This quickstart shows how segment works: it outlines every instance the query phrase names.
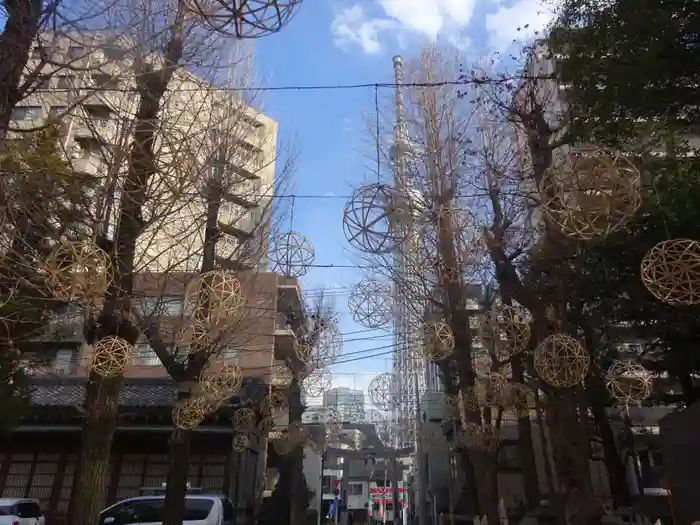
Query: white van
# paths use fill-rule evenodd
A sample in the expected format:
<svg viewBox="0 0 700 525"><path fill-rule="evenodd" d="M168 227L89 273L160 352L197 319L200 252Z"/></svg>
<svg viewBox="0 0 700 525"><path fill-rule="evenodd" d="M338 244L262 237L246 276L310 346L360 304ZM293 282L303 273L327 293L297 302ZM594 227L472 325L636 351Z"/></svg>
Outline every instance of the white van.
<svg viewBox="0 0 700 525"><path fill-rule="evenodd" d="M99 525L157 525L163 522L164 495L156 495L130 498L119 502L103 510L100 515ZM185 512L182 525L235 525L235 508L230 499L224 496L199 494L185 496Z"/></svg>
<svg viewBox="0 0 700 525"><path fill-rule="evenodd" d="M2 498L0 501L0 525L45 525L45 519L38 500L25 498Z"/></svg>

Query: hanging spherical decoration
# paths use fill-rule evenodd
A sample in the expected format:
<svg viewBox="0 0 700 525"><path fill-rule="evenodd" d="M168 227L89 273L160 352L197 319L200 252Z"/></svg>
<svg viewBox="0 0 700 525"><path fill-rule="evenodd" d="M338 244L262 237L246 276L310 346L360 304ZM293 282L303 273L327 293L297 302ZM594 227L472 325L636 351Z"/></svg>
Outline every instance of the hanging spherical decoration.
<svg viewBox="0 0 700 525"><path fill-rule="evenodd" d="M528 417L533 410L536 410L537 406L536 401L536 392L531 388L528 385L515 383L511 383L509 389L509 399L506 408L518 417Z"/></svg>
<svg viewBox="0 0 700 525"><path fill-rule="evenodd" d="M491 309L485 316L483 321L480 325L479 334L481 341L489 351L494 350L499 360L506 360L522 352L527 346L531 334L529 319L523 308L506 305L500 305Z"/></svg>
<svg viewBox="0 0 700 525"><path fill-rule="evenodd" d="M591 360L587 351L573 338L566 334L558 333L547 337L538 344L534 354L534 366L540 378L547 383L557 388L569 388L580 384L585 378L589 371Z"/></svg>
<svg viewBox="0 0 700 525"><path fill-rule="evenodd" d="M287 365L278 364L273 366L270 370L270 384L280 387L286 388L293 382L294 376L291 370Z"/></svg>
<svg viewBox="0 0 700 525"><path fill-rule="evenodd" d="M372 254L388 253L400 242L406 237L408 230L407 226L412 220L410 205L410 200L389 186L377 183L356 189L345 206L343 225L346 238L350 244L362 251Z"/></svg>
<svg viewBox="0 0 700 525"><path fill-rule="evenodd" d="M286 393L279 391L271 391L266 395L261 403L261 410L263 414L277 417L280 414L288 411L288 401Z"/></svg>
<svg viewBox="0 0 700 525"><path fill-rule="evenodd" d="M279 455L288 455L296 449L297 445L290 440L286 434L282 434L281 436L276 439L272 440L272 445L275 451Z"/></svg>
<svg viewBox="0 0 700 525"><path fill-rule="evenodd" d="M195 397L189 397L176 403L172 410L172 420L174 425L181 429L188 430L195 428L204 421L207 411L208 403L201 398Z"/></svg>
<svg viewBox="0 0 700 525"><path fill-rule="evenodd" d="M641 203L640 172L622 153L611 154L592 148L582 148L572 151L564 165L550 168L545 172L540 185L541 206L549 220L557 226L564 235L580 240L589 240L609 234L622 228L637 211Z"/></svg>
<svg viewBox="0 0 700 525"><path fill-rule="evenodd" d="M650 396L652 392L652 376L650 372L641 365L630 359L616 361L608 370L606 376L606 385L611 394L618 400L622 402L626 405L638 403Z"/></svg>
<svg viewBox="0 0 700 525"><path fill-rule="evenodd" d="M226 400L238 391L242 385L243 377L241 370L236 364L219 360L214 360L207 363L203 369L198 381L197 388L197 393L202 397L206 399L219 400Z"/></svg>
<svg viewBox="0 0 700 525"><path fill-rule="evenodd" d="M641 263L641 278L644 285L654 297L663 302L672 305L689 305L700 304L700 242L688 239L676 239L660 242L647 252Z"/></svg>
<svg viewBox="0 0 700 525"><path fill-rule="evenodd" d="M186 0L186 10L191 18L206 29L221 35L233 37L237 39L255 39L279 32L292 18L303 0Z"/></svg>
<svg viewBox="0 0 700 525"><path fill-rule="evenodd" d="M247 448L249 444L249 437L245 434L238 434L233 438L232 448L234 452L244 452Z"/></svg>
<svg viewBox="0 0 700 525"><path fill-rule="evenodd" d="M91 301L104 295L113 278L113 271L109 255L97 246L84 242L67 242L57 247L45 261L46 281L47 287L56 298L67 301Z"/></svg>
<svg viewBox="0 0 700 525"><path fill-rule="evenodd" d="M301 277L307 274L313 265L315 258L315 252L311 244L305 237L298 233L293 231L288 232L273 237L268 257L270 264L270 271L279 273L286 277Z"/></svg>
<svg viewBox="0 0 700 525"><path fill-rule="evenodd" d="M394 396L396 392L396 387L397 379L392 373L384 373L375 377L368 386L368 391L371 402L378 408L381 410L390 410L393 404Z"/></svg>
<svg viewBox="0 0 700 525"><path fill-rule="evenodd" d="M176 334L175 340L178 345L189 353L205 352L212 352L217 348L221 348L233 339L233 330L228 330L226 326L222 324L196 318L189 318Z"/></svg>
<svg viewBox="0 0 700 525"><path fill-rule="evenodd" d="M472 423L468 423L459 434L459 440L462 445L468 448L472 448L490 453L497 451L500 445L500 432L494 425L480 425Z"/></svg>
<svg viewBox="0 0 700 525"><path fill-rule="evenodd" d="M440 360L445 359L451 355L454 349L455 341L453 333L450 327L444 323L430 323L424 327L424 341L422 346L425 357L434 360Z"/></svg>
<svg viewBox="0 0 700 525"><path fill-rule="evenodd" d="M330 371L324 368L321 368L314 371L303 379L301 383L301 386L306 395L313 398L322 396L324 392L330 389L332 385L332 376Z"/></svg>
<svg viewBox="0 0 700 525"><path fill-rule="evenodd" d="M222 319L231 317L243 304L243 296L240 281L230 272L223 270L214 270L199 275L190 282L185 291L185 303L192 316L201 319L211 319L217 322Z"/></svg>
<svg viewBox="0 0 700 525"><path fill-rule="evenodd" d="M250 432L254 430L256 425L256 416L255 411L250 408L240 408L234 413L233 420L233 428L241 432Z"/></svg>
<svg viewBox="0 0 700 525"><path fill-rule="evenodd" d="M506 408L510 403L512 394L511 389L511 385L505 376L494 372L481 379L481 388L484 393L484 401L485 405L502 408Z"/></svg>
<svg viewBox="0 0 700 525"><path fill-rule="evenodd" d="M316 354L313 359L323 364L329 364L340 357L343 345L343 336L336 322L329 320L324 326L316 330L311 336L317 343L314 345Z"/></svg>
<svg viewBox="0 0 700 525"><path fill-rule="evenodd" d="M349 308L354 321L366 328L373 329L379 328L388 324L393 320L394 310L391 285L372 279L364 279L357 284L351 293L348 300Z"/></svg>
<svg viewBox="0 0 700 525"><path fill-rule="evenodd" d="M93 345L90 361L90 370L103 377L115 377L121 375L130 362L132 354L132 346L125 340L116 336L107 336Z"/></svg>

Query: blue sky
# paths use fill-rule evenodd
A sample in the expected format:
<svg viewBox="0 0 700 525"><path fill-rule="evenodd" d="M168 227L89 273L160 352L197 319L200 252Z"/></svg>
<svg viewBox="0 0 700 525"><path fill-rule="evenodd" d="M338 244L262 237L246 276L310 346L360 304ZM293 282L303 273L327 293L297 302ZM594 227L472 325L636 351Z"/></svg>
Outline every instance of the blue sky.
<svg viewBox="0 0 700 525"><path fill-rule="evenodd" d="M544 25L551 15L537 0L500 1L496 0L339 0L314 1L306 0L291 23L281 33L256 41L256 67L268 86L361 84L393 81L392 56L398 54L409 57L416 54L423 43L436 39L459 48L465 56L479 56L509 47L514 38L525 38ZM352 265L342 228L342 210L350 191L372 177L367 158L368 137L362 116L374 112L374 89L316 91L277 91L266 93L263 111L278 121L281 142L295 137L302 149L296 176L296 194L322 196L318 198L299 198L295 200L293 229L307 236L314 247L318 264ZM347 305L348 291L362 276L362 270L355 268L314 268L302 281L307 290L341 288L331 293L339 314L341 331L345 334L344 353L382 347L376 353L386 352L392 338L386 333L365 331L352 321ZM391 370L389 355L334 366L335 384L364 389L375 373ZM530 26L525 30L517 31L523 25Z"/></svg>

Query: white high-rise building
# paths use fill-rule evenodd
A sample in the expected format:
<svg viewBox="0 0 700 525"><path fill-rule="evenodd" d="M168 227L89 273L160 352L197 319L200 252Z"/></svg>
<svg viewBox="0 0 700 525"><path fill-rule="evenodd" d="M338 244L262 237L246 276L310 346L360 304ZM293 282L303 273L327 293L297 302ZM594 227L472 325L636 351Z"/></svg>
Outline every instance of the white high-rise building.
<svg viewBox="0 0 700 525"><path fill-rule="evenodd" d="M267 254L269 217L275 173L277 123L246 105L237 91L217 87L181 68L176 71L161 102L154 145L155 172L145 186L146 202L140 211L146 228L138 240L135 271L194 271L201 265L208 202L213 181L220 181L224 202L218 211L219 237L216 248L221 267L231 262L234 269L259 266ZM37 91L20 102L13 112L11 126L20 129L35 128L51 118L60 122L61 145L76 172L101 181L95 195L98 232L76 231L76 236L82 238L104 232L113 239L134 140L135 113L140 99L136 83L137 57L128 44L98 33L89 36L73 35L37 46L30 58L29 70L37 69L47 53L52 63L72 63L70 70L47 64L43 68L47 75ZM144 56L142 52L138 60L152 61L157 68L160 56Z"/></svg>
<svg viewBox="0 0 700 525"><path fill-rule="evenodd" d="M337 411L345 422L359 422L363 421L365 412L364 407L365 399L364 392L360 390L351 389L347 387L337 387L324 392L323 397L323 406Z"/></svg>

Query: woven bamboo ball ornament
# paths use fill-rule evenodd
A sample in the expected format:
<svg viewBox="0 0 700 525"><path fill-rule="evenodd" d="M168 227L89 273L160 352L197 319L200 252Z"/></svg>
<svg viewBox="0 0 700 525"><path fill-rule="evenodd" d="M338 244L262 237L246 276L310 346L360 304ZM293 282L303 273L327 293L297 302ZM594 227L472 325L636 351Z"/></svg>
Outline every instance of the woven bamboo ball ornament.
<svg viewBox="0 0 700 525"><path fill-rule="evenodd" d="M279 391L271 391L266 395L261 403L261 410L263 414L275 416L275 417L281 413L287 412L289 408L286 394Z"/></svg>
<svg viewBox="0 0 700 525"><path fill-rule="evenodd" d="M178 332L176 336L176 341L178 345L190 353L194 353L202 351L210 351L214 349L222 343L222 329L214 324L198 318L193 318L187 319L187 321Z"/></svg>
<svg viewBox="0 0 700 525"><path fill-rule="evenodd" d="M297 445L291 441L287 435L283 434L282 436L276 439L272 440L272 445L276 453L281 456L290 454L292 452L296 449Z"/></svg>
<svg viewBox="0 0 700 525"><path fill-rule="evenodd" d="M375 377L368 386L368 391L371 402L380 410L391 410L393 401L396 390L397 380L393 374L389 373L384 373Z"/></svg>
<svg viewBox="0 0 700 525"><path fill-rule="evenodd" d="M373 329L379 328L390 323L393 319L394 309L391 285L374 279L365 279L356 285L349 297L348 304L350 310L354 321L366 328Z"/></svg>
<svg viewBox="0 0 700 525"><path fill-rule="evenodd" d="M511 411L518 417L525 417L529 415L531 411L536 409L536 404L535 393L529 386L522 384L510 384L510 399L507 408Z"/></svg>
<svg viewBox="0 0 700 525"><path fill-rule="evenodd" d="M343 227L346 238L351 245L366 253L375 254L387 253L406 237L407 233L406 225L411 221L410 199L405 195L386 185L377 183L362 187L353 192L344 209Z"/></svg>
<svg viewBox="0 0 700 525"><path fill-rule="evenodd" d="M46 283L48 288L56 298L68 301L77 300L91 300L104 295L113 278L113 271L109 255L97 246L84 242L67 242L56 248L45 261L44 268L46 272Z"/></svg>
<svg viewBox="0 0 700 525"><path fill-rule="evenodd" d="M189 283L185 291L185 302L195 317L203 319L213 319L217 320L230 316L238 310L243 304L243 296L240 281L230 272L222 270L206 272L198 276Z"/></svg>
<svg viewBox="0 0 700 525"><path fill-rule="evenodd" d="M582 346L573 338L565 334L559 333L549 336L540 342L534 353L534 366L540 378L547 383L557 388L569 388L580 384L585 378L588 373L591 361L590 356Z"/></svg>
<svg viewBox="0 0 700 525"><path fill-rule="evenodd" d="M672 305L689 305L700 304L700 243L694 240L686 239L676 239L660 242L646 253L641 263L641 278L644 285L654 297L663 302Z"/></svg>
<svg viewBox="0 0 700 525"><path fill-rule="evenodd" d="M204 421L207 413L206 409L207 405L206 401L200 398L195 397L191 397L176 403L172 410L172 418L174 425L181 429L188 430L195 428Z"/></svg>
<svg viewBox="0 0 700 525"><path fill-rule="evenodd" d="M318 397L331 388L332 384L332 376L329 370L322 368L317 370L316 370L303 379L301 386L308 397Z"/></svg>
<svg viewBox="0 0 700 525"><path fill-rule="evenodd" d="M229 398L239 390L242 384L243 376L241 370L236 364L219 360L208 362L200 375L198 383L198 394L207 399L218 400L224 400Z"/></svg>
<svg viewBox="0 0 700 525"><path fill-rule="evenodd" d="M125 340L119 337L113 336L107 336L93 345L93 349L90 361L90 370L104 377L115 377L121 375L131 360L132 352L132 346Z"/></svg>
<svg viewBox="0 0 700 525"><path fill-rule="evenodd" d="M449 395L445 394L443 400L443 409L446 419L457 419L460 417L459 410L459 400L458 396L454 395ZM475 409L481 406L477 403L475 403ZM465 393L464 397L469 397L469 394ZM474 399L477 399L476 394L474 394Z"/></svg>
<svg viewBox="0 0 700 525"><path fill-rule="evenodd" d="M249 444L249 437L245 434L238 434L233 438L232 448L234 452L244 452Z"/></svg>
<svg viewBox="0 0 700 525"><path fill-rule="evenodd" d="M525 311L518 307L507 305L501 305L494 308L487 313L479 328L479 335L482 342L489 350L494 350L499 360L505 360L522 352L527 346L531 333L530 324Z"/></svg>
<svg viewBox="0 0 700 525"><path fill-rule="evenodd" d="M505 376L494 372L481 380L482 387L484 392L484 401L486 405L503 408L507 407L509 405L511 398L511 385Z"/></svg>
<svg viewBox="0 0 700 525"><path fill-rule="evenodd" d="M270 377L270 383L274 385L286 388L293 382L294 376L292 372L288 366L284 365L275 365L271 368Z"/></svg>
<svg viewBox="0 0 700 525"><path fill-rule="evenodd" d="M546 171L540 184L541 206L549 220L557 226L564 235L580 240L589 240L609 234L622 228L637 211L641 203L640 174L636 168L625 156L618 154L608 154L599 150L585 148L573 151L564 167L551 167Z"/></svg>
<svg viewBox="0 0 700 525"><path fill-rule="evenodd" d="M453 333L450 327L444 323L431 323L424 327L425 338L423 346L423 350L425 357L434 360L440 360L445 359L451 355L454 349L455 341Z"/></svg>
<svg viewBox="0 0 700 525"><path fill-rule="evenodd" d="M270 271L280 273L286 277L301 277L307 274L311 268L315 259L315 252L313 247L307 238L296 232L290 231L276 236L272 239L268 257L270 264Z"/></svg>
<svg viewBox="0 0 700 525"><path fill-rule="evenodd" d="M650 372L641 365L631 360L618 360L608 370L606 376L606 385L608 389L615 398L627 405L634 403L639 403L651 395L652 391L652 377Z"/></svg>
<svg viewBox="0 0 700 525"><path fill-rule="evenodd" d="M249 432L254 430L256 425L256 416L255 411L250 408L240 408L234 413L233 420L233 427L240 432Z"/></svg>

